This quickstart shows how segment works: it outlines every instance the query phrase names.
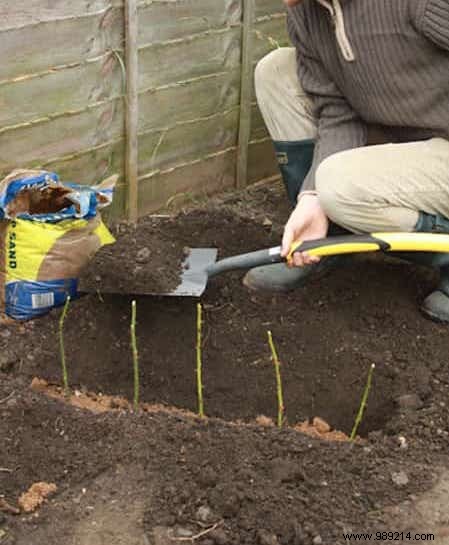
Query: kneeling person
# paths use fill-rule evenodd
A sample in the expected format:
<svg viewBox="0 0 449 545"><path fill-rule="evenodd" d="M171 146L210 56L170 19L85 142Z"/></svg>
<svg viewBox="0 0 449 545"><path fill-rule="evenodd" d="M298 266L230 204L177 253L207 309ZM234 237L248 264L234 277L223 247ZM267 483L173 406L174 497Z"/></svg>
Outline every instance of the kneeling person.
<svg viewBox="0 0 449 545"><path fill-rule="evenodd" d="M339 227L354 233L404 231L449 233L449 0L396 0L392 2L377 2L370 0L284 0L288 7L287 21L289 33L294 47L275 50L259 62L255 75L257 101L273 140L288 196L295 208L285 228L283 243L284 256L295 239L310 240L337 233ZM274 265L254 269L247 274L244 282L251 288L285 291L301 285L309 275L334 264L339 258L318 258L303 254L295 256L296 268ZM424 301L423 310L433 318L449 322L449 254L415 255L417 261L441 269L440 287Z"/></svg>

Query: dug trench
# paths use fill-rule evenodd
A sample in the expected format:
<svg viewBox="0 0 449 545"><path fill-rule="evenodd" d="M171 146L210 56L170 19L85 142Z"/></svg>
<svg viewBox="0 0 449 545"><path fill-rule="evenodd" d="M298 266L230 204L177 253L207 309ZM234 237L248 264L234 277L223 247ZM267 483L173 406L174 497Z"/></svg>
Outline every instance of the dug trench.
<svg viewBox="0 0 449 545"><path fill-rule="evenodd" d="M425 320L417 310L417 302L435 283L435 276L398 261L365 256L346 260L341 267L289 294L270 295L250 292L241 284L241 272L212 279L201 301L204 309L203 369L205 422L171 408L196 411L196 299L126 295L126 276L131 274L135 254L147 257L135 266L157 270L162 256L176 268L176 254L186 246L218 247L221 257L278 244L286 211L279 191L275 188L234 195L170 218L146 218L145 229L137 229L128 255L117 255L115 275L120 275L121 260L125 260L119 294L94 293L72 303L63 328L70 386L76 391L133 398L133 371L129 337L131 301L136 298L141 402L165 406L168 411L91 413L48 398L27 388L35 376L54 384L61 384L58 337L59 310L19 331L16 326L3 326L0 337L2 352L1 410L0 430L5 444L0 465L12 470L0 474L0 491L10 502L35 481L57 482L59 492L36 517L6 517L5 540L22 545L33 535L36 543L91 544L115 543L164 545L180 538L207 544L279 544L344 543L343 531L391 530L412 528L419 519L412 505L448 471L448 328ZM377 364L368 404L360 429L363 440L355 444L327 442L299 434L292 425L319 416L336 429L350 434L371 364ZM286 412L286 429L260 425L260 415L274 419L277 411L275 378L267 340L267 330L271 330L280 356ZM416 530L440 532L442 540L449 524L445 513ZM88 275L97 280L108 273L100 254Z"/></svg>

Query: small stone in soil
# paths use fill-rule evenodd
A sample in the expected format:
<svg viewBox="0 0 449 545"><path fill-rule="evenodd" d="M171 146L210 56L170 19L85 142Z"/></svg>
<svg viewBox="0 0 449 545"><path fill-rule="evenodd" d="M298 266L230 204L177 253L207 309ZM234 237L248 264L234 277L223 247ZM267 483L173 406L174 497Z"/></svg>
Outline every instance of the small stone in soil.
<svg viewBox="0 0 449 545"><path fill-rule="evenodd" d="M421 398L416 394L406 394L401 396L397 400L398 405L401 409L418 410L423 408L424 404Z"/></svg>
<svg viewBox="0 0 449 545"><path fill-rule="evenodd" d="M392 473L391 478L394 484L398 486L405 486L409 483L409 479L407 475L404 471L398 471L400 472Z"/></svg>
<svg viewBox="0 0 449 545"><path fill-rule="evenodd" d="M257 540L258 545L279 545L279 542L277 536L265 530L261 529L257 531L257 535L258 541Z"/></svg>
<svg viewBox="0 0 449 545"><path fill-rule="evenodd" d="M148 247L143 247L145 248L142 248L138 251L135 259L137 263L144 264L149 262L151 254L151 252Z"/></svg>
<svg viewBox="0 0 449 545"><path fill-rule="evenodd" d="M211 509L206 505L204 505L199 507L196 513L196 518L201 522L202 522L206 523L210 521L214 518Z"/></svg>
<svg viewBox="0 0 449 545"><path fill-rule="evenodd" d="M312 543L313 541L313 545L322 545L323 543L322 537L319 535L318 535L314 537Z"/></svg>

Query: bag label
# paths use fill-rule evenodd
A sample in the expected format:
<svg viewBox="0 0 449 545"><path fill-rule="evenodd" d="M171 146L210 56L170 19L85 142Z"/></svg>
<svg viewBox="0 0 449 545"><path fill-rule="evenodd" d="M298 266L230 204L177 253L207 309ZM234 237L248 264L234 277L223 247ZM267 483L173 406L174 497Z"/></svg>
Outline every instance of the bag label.
<svg viewBox="0 0 449 545"><path fill-rule="evenodd" d="M54 293L50 292L48 293L36 294L32 294L32 309L40 309L49 307L53 307L55 302Z"/></svg>

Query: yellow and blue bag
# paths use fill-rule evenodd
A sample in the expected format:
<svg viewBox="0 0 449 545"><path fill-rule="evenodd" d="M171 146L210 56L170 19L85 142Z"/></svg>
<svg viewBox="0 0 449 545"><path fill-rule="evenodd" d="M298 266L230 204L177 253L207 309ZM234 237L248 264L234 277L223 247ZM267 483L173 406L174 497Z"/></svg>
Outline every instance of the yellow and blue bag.
<svg viewBox="0 0 449 545"><path fill-rule="evenodd" d="M69 295L74 299L78 293L78 279L82 270L103 245L115 243L115 239L101 220L99 209L112 203L114 187L118 177L112 177L96 186L90 187L60 182L58 176L50 171L16 171L0 182L0 309L13 319L28 320L45 314L55 307L63 305Z"/></svg>

